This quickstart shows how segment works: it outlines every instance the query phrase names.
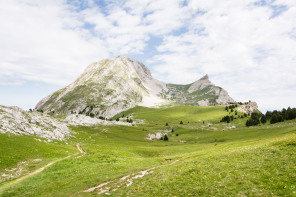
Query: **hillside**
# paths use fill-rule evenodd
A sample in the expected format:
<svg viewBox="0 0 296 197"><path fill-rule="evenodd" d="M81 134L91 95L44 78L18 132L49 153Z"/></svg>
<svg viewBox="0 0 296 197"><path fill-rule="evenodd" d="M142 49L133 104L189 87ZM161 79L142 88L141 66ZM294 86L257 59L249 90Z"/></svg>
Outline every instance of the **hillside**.
<svg viewBox="0 0 296 197"><path fill-rule="evenodd" d="M88 66L81 76L76 79L72 84L62 89L57 91L43 99L37 105L35 110L42 111L47 113L58 114L62 113L69 114L83 114L94 117L103 117L110 118L118 113L137 106L153 107L166 105L196 105L205 106L217 104L226 104L231 102L235 102L228 94L225 90L211 83L207 75L192 84L184 85L167 84L153 78L149 70L146 66L139 62L123 56L112 59L108 59L96 62Z"/></svg>
<svg viewBox="0 0 296 197"><path fill-rule="evenodd" d="M274 124L267 123L263 125L254 127L246 127L245 123L248 117L242 116L243 112L226 112L224 104L214 106L178 106L166 108L150 108L139 106L116 115L113 119L119 118L121 122L126 122L127 118L139 123L132 126L116 125L71 126L73 137L65 141L55 141L48 143L37 141L30 136L0 134L0 196L97 196L101 195L124 196L255 196L294 196L296 183L295 156L296 146L296 121L292 120ZM236 118L229 123L219 122L224 115L231 115ZM158 132L168 136L168 142L157 138L152 139L148 136L156 136Z"/></svg>

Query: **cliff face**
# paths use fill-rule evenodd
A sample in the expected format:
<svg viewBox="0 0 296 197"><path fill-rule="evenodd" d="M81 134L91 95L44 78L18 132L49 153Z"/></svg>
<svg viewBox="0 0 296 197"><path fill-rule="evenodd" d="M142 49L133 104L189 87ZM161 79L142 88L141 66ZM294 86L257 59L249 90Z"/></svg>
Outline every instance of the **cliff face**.
<svg viewBox="0 0 296 197"><path fill-rule="evenodd" d="M221 88L216 86L210 82L207 75L192 84L184 85L167 84L153 78L149 70L146 66L139 62L123 56L120 56L116 58L103 60L92 64L88 66L81 76L68 86L62 89L57 91L43 99L38 103L35 109L50 113L79 113L97 117L101 116L109 118L120 112L134 107L138 105L142 106L151 107L162 105L171 104L209 105L219 103L223 103L235 102L232 98L228 96L227 92Z"/></svg>

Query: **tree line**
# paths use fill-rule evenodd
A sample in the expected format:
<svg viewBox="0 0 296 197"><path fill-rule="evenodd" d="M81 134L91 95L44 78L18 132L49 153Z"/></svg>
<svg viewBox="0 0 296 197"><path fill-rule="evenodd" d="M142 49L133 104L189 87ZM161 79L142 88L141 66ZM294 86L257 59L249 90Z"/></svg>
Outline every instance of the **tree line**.
<svg viewBox="0 0 296 197"><path fill-rule="evenodd" d="M253 112L251 115L250 119L247 120L246 125L247 126L253 126L257 125L261 123L264 124L268 121L272 124L279 122L282 122L286 120L291 120L296 119L296 108L291 108L289 106L286 110L284 107L281 111L273 110L275 111L268 111L264 114L263 114L259 112Z"/></svg>

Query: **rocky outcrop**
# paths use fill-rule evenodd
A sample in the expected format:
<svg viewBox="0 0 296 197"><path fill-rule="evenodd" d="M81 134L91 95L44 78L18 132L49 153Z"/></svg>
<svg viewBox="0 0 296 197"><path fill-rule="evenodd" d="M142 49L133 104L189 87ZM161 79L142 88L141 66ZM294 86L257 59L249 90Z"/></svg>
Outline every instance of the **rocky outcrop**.
<svg viewBox="0 0 296 197"><path fill-rule="evenodd" d="M252 102L247 104L241 105L236 109L238 110L245 113L250 114L257 110L258 108L258 106L256 102Z"/></svg>
<svg viewBox="0 0 296 197"><path fill-rule="evenodd" d="M108 59L93 63L87 67L80 77L67 87L57 91L41 100L37 105L35 110L42 111L48 113L83 114L94 117L104 117L109 118L121 112L137 106L155 107L155 106L171 104L194 105L203 105L224 104L234 102L234 100L228 95L226 91L212 83L207 75L192 84L184 85L167 84L153 78L148 68L141 63L124 56L120 56L113 59Z"/></svg>
<svg viewBox="0 0 296 197"><path fill-rule="evenodd" d="M203 89L209 86L214 86L214 84L212 84L212 83L209 79L208 75L206 75L197 81L191 84L189 88L188 87L188 92L191 93L192 93L199 90Z"/></svg>
<svg viewBox="0 0 296 197"><path fill-rule="evenodd" d="M39 137L45 138L49 141L54 140L62 140L66 139L71 136L70 131L65 123L56 120L45 114L37 112L26 112L21 109L17 107L10 107L0 106L0 133L9 133L19 135L35 135Z"/></svg>
<svg viewBox="0 0 296 197"><path fill-rule="evenodd" d="M57 140L62 141L72 137L71 133L73 132L67 126L78 125L90 126L95 125L118 125L131 126L135 124L141 124L141 121L135 120L131 123L120 121L111 121L94 118L80 114L72 114L67 116L56 118L47 114L42 113L38 112L29 112L25 111L18 107L8 107L0 105L0 133L7 133L17 135L34 135L39 140L39 138L44 138L47 142L51 142L53 140Z"/></svg>

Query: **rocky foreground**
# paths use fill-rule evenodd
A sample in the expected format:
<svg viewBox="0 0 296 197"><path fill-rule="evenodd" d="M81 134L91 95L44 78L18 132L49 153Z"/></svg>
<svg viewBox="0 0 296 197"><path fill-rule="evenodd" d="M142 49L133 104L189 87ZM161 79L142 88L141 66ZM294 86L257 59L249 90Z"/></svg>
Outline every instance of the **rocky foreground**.
<svg viewBox="0 0 296 197"><path fill-rule="evenodd" d="M49 142L53 140L57 140L62 141L71 137L72 131L67 127L73 125L83 125L87 126L94 125L122 125L131 126L132 124L124 122L118 121L110 121L93 118L83 115L64 115L64 117L54 118L53 116L43 113L35 111L36 112L29 112L25 111L18 107L8 107L0 105L0 133L8 133L18 135L35 135L39 140L39 137L46 139Z"/></svg>

